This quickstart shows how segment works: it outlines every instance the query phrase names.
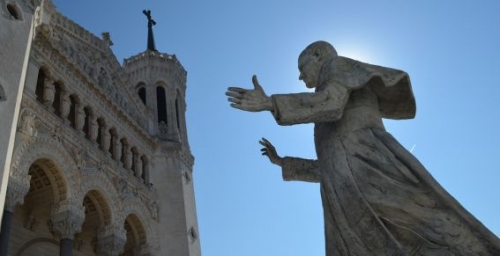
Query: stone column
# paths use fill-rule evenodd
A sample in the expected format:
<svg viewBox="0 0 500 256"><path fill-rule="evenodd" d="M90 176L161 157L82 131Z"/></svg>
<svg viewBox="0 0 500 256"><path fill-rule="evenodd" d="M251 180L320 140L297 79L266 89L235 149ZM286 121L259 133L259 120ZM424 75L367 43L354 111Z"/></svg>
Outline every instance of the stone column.
<svg viewBox="0 0 500 256"><path fill-rule="evenodd" d="M118 256L124 249L126 242L126 232L123 226L108 226L103 228L99 229L98 234L98 243L97 245L99 255L110 256Z"/></svg>
<svg viewBox="0 0 500 256"><path fill-rule="evenodd" d="M97 134L99 132L98 129L99 127L95 115L92 115L90 119L89 126L89 138L92 142L96 142Z"/></svg>
<svg viewBox="0 0 500 256"><path fill-rule="evenodd" d="M60 238L60 256L71 256L73 252L74 237L76 233L81 232L81 227L83 223L85 218L85 214L84 207L78 204L72 200L65 200L54 205L51 214L51 227L54 234Z"/></svg>
<svg viewBox="0 0 500 256"><path fill-rule="evenodd" d="M68 117L70 112L70 107L71 103L68 92L63 91L62 93L61 91L61 111L60 109L61 118L67 123L69 123Z"/></svg>
<svg viewBox="0 0 500 256"><path fill-rule="evenodd" d="M12 219L14 208L18 205L23 204L25 195L29 192L30 176L27 176L22 179L18 179L12 176L9 181L4 208L1 226L0 237L0 256L7 256L8 252L8 248L9 242ZM18 173L17 170L12 170L13 173Z"/></svg>
<svg viewBox="0 0 500 256"><path fill-rule="evenodd" d="M127 147L126 150L124 162L125 166L126 169L130 170L132 166L132 152L130 151L130 147Z"/></svg>
<svg viewBox="0 0 500 256"><path fill-rule="evenodd" d="M134 168L136 177L141 178L143 172L142 167L142 162L141 157L139 152L135 152L134 155L135 153L134 161L135 159Z"/></svg>
<svg viewBox="0 0 500 256"><path fill-rule="evenodd" d="M47 107L51 107L54 100L55 90L53 82L54 82L53 80L47 77L45 80L44 86L43 101L44 105Z"/></svg>
<svg viewBox="0 0 500 256"><path fill-rule="evenodd" d="M83 127L85 123L85 113L83 109L83 107L81 103L79 103L78 105L77 103L75 114L76 125L75 129L80 132L83 133Z"/></svg>
<svg viewBox="0 0 500 256"><path fill-rule="evenodd" d="M117 161L120 161L122 150L122 146L120 140L119 142L119 138L116 134L115 137L115 138L113 150L113 159Z"/></svg>
<svg viewBox="0 0 500 256"><path fill-rule="evenodd" d="M13 212L9 211L5 209L3 213L0 234L0 256L7 256L8 252L8 249L10 234L11 225Z"/></svg>
<svg viewBox="0 0 500 256"><path fill-rule="evenodd" d="M101 132L101 136L102 144L101 142L102 148L102 149L108 156L111 143L111 135L109 132L109 128L106 124L101 131L98 132Z"/></svg>

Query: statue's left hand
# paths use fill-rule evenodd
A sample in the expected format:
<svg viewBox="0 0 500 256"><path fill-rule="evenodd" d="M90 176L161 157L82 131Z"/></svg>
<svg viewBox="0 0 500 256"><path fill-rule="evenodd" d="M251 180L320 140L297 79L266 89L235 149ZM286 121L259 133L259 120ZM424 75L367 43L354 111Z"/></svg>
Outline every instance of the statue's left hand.
<svg viewBox="0 0 500 256"><path fill-rule="evenodd" d="M227 99L231 102L230 106L242 110L253 112L257 112L267 110L272 111L273 107L272 102L269 96L268 97L259 83L255 74L252 78L252 81L254 86L254 90L245 89L237 87L229 87L226 94L229 98Z"/></svg>

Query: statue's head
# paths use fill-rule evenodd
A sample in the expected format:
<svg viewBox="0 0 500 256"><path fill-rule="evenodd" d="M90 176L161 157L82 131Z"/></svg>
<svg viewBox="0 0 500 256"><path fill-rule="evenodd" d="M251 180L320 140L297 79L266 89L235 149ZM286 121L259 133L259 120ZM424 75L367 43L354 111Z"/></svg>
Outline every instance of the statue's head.
<svg viewBox="0 0 500 256"><path fill-rule="evenodd" d="M335 49L332 45L327 42L323 41L316 41L305 48L300 55L298 61L298 66L300 73L299 80L303 80L308 88L314 88L318 86L318 81L323 64L329 62L333 58L338 57L337 53Z"/></svg>

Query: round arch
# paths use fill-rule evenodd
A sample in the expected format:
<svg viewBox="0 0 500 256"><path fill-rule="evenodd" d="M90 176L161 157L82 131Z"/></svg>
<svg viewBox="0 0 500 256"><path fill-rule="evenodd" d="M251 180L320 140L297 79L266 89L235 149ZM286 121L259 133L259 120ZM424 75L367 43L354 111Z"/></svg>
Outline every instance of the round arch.
<svg viewBox="0 0 500 256"><path fill-rule="evenodd" d="M78 170L73 157L66 151L61 143L45 133L40 133L33 141L25 141L16 147L14 152L10 175L17 180L26 180L31 165L36 161L40 159L45 159L49 160L57 165L58 173L54 173L56 184L58 188L64 188L64 190L60 190L58 197L54 200L59 201L66 199L74 198L80 200L81 195L79 188Z"/></svg>
<svg viewBox="0 0 500 256"><path fill-rule="evenodd" d="M131 215L136 216L141 223L144 228L146 237L147 244L149 245L151 249L156 250L159 248L156 225L152 222L156 222L151 216L151 212L147 208L145 204L140 199L136 197L131 197L133 198L128 198L122 202L123 207L122 209L122 213L120 217L117 221L119 223L125 223L126 219Z"/></svg>

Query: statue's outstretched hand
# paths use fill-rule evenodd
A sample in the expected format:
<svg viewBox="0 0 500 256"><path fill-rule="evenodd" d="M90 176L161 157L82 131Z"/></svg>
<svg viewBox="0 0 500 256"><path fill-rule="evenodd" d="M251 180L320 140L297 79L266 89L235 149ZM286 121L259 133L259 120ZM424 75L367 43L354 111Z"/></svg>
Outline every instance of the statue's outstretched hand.
<svg viewBox="0 0 500 256"><path fill-rule="evenodd" d="M278 155L276 149L267 139L263 138L258 142L265 147L261 149L262 155L266 155L270 160L272 163L277 165L282 166L283 160L283 158Z"/></svg>
<svg viewBox="0 0 500 256"><path fill-rule="evenodd" d="M229 87L226 94L229 98L227 99L231 102L230 106L242 110L253 112L257 112L266 110L273 111L273 106L270 97L266 95L263 89L259 83L255 74L252 78L252 81L254 86L254 90L245 89L237 87Z"/></svg>

